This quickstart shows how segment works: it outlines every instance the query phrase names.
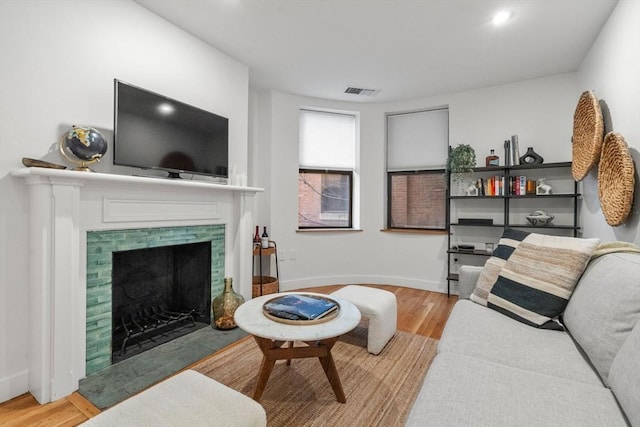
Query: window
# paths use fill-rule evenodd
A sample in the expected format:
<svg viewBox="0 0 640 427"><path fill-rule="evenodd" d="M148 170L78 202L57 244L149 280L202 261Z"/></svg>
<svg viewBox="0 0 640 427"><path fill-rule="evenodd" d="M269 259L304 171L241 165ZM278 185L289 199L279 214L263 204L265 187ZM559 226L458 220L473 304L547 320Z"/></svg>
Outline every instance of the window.
<svg viewBox="0 0 640 427"><path fill-rule="evenodd" d="M437 109L426 111L387 115L387 180L388 190L387 227L406 229L431 229L442 230L446 229L446 179L445 168L448 150L448 109Z"/></svg>
<svg viewBox="0 0 640 427"><path fill-rule="evenodd" d="M334 228L351 227L352 172L343 172L337 171L323 172L301 169L299 173L299 203L298 224L299 228Z"/></svg>
<svg viewBox="0 0 640 427"><path fill-rule="evenodd" d="M320 228L353 228L353 189L356 152L356 116L352 114L307 110L300 110L300 136L298 198L298 225L299 229Z"/></svg>
<svg viewBox="0 0 640 427"><path fill-rule="evenodd" d="M389 192L388 196L389 204L389 228L438 229L446 229L446 180L444 171L440 170L429 171L409 172L389 172Z"/></svg>

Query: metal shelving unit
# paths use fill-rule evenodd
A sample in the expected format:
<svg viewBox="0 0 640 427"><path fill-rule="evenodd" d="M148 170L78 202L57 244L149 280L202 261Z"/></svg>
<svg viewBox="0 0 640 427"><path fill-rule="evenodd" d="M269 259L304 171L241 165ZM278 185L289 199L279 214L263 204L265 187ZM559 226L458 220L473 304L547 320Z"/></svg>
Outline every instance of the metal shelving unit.
<svg viewBox="0 0 640 427"><path fill-rule="evenodd" d="M578 191L578 183L573 180L571 173L571 162L560 162L531 165L520 165L496 167L480 167L474 169L474 177L489 176L494 173L505 177L507 183L509 178L532 172L538 174L544 171L553 169L561 171L562 179L567 181L571 180L572 184L566 186L572 190L563 192L544 195L533 194L521 195L504 194L494 196L490 195L464 196L450 194L451 178L447 189L447 218L448 242L447 257L448 261L447 274L447 292L450 296L451 281L458 281L458 273L452 270L452 258L457 261L461 257L473 256L487 258L492 254L484 250L459 250L452 240L453 230L459 227L461 230L481 227L506 229L513 228L532 229L539 233L546 233L565 232L574 237L578 236L580 229L578 222L578 204L581 195ZM569 208L572 212L572 220L565 223L540 226L534 226L525 222L511 220L511 214L518 209L519 201L532 201L532 200L552 202L559 207ZM461 223L456 220L452 221L452 217L458 218L451 214L462 208L454 206L459 200L466 204L481 201L492 200L496 201L496 207L490 209L493 214L501 212L501 220L490 224L468 223Z"/></svg>

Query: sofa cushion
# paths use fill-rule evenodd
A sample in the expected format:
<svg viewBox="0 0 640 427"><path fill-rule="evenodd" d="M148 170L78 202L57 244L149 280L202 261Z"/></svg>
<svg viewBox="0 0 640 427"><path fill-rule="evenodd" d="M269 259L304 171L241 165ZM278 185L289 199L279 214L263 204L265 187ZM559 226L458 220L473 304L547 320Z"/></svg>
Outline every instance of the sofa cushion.
<svg viewBox="0 0 640 427"><path fill-rule="evenodd" d="M599 239L586 239L530 233L516 248L502 269L488 296L487 306L530 326L555 329L562 329L561 325L554 321L562 314L571 295L591 256L599 243Z"/></svg>
<svg viewBox="0 0 640 427"><path fill-rule="evenodd" d="M454 353L440 353L433 361L406 422L405 426L561 426L565 427L572 426L627 426L626 421L610 390L601 386L591 385L514 368Z"/></svg>
<svg viewBox="0 0 640 427"><path fill-rule="evenodd" d="M566 332L545 330L530 327L470 301L462 300L456 303L445 326L438 348L439 353L457 353L521 369L603 387L597 374L571 338Z"/></svg>
<svg viewBox="0 0 640 427"><path fill-rule="evenodd" d="M575 290L563 315L563 321L572 336L585 352L603 380L607 381L611 365L618 351L635 325L640 321L640 255L632 253L610 253L591 261Z"/></svg>
<svg viewBox="0 0 640 427"><path fill-rule="evenodd" d="M636 426L640 426L640 348L640 323L638 323L629 335L620 349L611 366L608 381L612 390L632 425Z"/></svg>
<svg viewBox="0 0 640 427"><path fill-rule="evenodd" d="M494 251L491 257L485 262L484 267L479 277L474 290L470 297L471 300L479 304L486 306L489 293L494 285L502 269L516 248L520 243L529 233L513 229L505 230Z"/></svg>

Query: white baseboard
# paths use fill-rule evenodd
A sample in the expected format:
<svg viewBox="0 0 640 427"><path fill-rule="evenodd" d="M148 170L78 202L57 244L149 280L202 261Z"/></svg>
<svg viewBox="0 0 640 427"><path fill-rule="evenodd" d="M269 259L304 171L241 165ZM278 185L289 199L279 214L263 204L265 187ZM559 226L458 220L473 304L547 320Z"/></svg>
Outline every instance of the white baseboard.
<svg viewBox="0 0 640 427"><path fill-rule="evenodd" d="M16 374L6 377L0 378L0 403L7 401L15 397L28 392L28 386L29 382L28 380L29 372L27 369Z"/></svg>

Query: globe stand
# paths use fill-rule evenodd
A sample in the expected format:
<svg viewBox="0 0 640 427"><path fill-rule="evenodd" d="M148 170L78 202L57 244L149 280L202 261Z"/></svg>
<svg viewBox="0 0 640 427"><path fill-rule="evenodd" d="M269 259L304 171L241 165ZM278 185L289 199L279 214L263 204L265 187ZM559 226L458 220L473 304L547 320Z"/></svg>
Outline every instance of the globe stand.
<svg viewBox="0 0 640 427"><path fill-rule="evenodd" d="M100 160L99 159L87 160L89 161L77 159L73 157L65 151L66 145L63 138L59 144L59 149L62 155L68 160L73 163L79 165L72 170L76 171L89 172L96 172L87 166Z"/></svg>

